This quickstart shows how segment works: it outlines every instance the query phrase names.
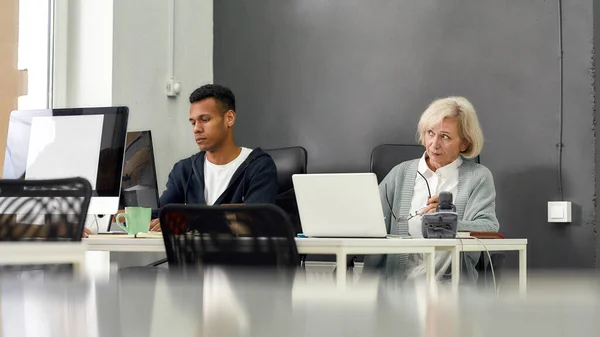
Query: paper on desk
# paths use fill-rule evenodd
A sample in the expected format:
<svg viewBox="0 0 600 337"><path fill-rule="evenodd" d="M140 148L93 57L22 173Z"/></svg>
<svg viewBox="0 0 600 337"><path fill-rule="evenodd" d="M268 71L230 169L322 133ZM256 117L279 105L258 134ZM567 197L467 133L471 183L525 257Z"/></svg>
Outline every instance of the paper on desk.
<svg viewBox="0 0 600 337"><path fill-rule="evenodd" d="M91 239L98 238L102 238L104 239L109 238L113 239L126 238L133 238L136 236L125 233L99 233L97 234L91 234L87 237Z"/></svg>
<svg viewBox="0 0 600 337"><path fill-rule="evenodd" d="M140 232L135 235L136 238L162 238L162 233L160 232L151 232L143 233L145 232Z"/></svg>
<svg viewBox="0 0 600 337"><path fill-rule="evenodd" d="M102 133L103 115L86 115L84 116L54 116L34 117L32 121L27 162L26 179L49 179L79 177L87 179L95 191L97 177Z"/></svg>
<svg viewBox="0 0 600 337"><path fill-rule="evenodd" d="M141 232L136 234L135 235L126 233L105 233L91 234L90 233L89 238L116 238L114 239L123 238L162 238L162 233L160 232L149 232L145 233Z"/></svg>

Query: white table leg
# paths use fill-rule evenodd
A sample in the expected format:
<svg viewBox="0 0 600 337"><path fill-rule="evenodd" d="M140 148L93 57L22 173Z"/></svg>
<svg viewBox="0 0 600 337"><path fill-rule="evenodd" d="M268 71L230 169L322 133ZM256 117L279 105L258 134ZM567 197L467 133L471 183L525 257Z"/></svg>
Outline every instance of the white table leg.
<svg viewBox="0 0 600 337"><path fill-rule="evenodd" d="M96 278L100 278L106 280L109 278L110 272L110 251L87 251L85 258L85 264L86 268L85 270L88 276Z"/></svg>
<svg viewBox="0 0 600 337"><path fill-rule="evenodd" d="M423 255L425 255L426 263L426 276L427 282L429 286L433 285L435 282L435 249L430 252Z"/></svg>
<svg viewBox="0 0 600 337"><path fill-rule="evenodd" d="M522 296L526 294L527 290L527 258L526 247L524 248L519 250L519 292Z"/></svg>
<svg viewBox="0 0 600 337"><path fill-rule="evenodd" d="M78 278L79 277L85 277L87 272L86 265L86 260L87 252L86 252L83 257L73 264L74 274L76 274Z"/></svg>
<svg viewBox="0 0 600 337"><path fill-rule="evenodd" d="M342 252L338 252L336 255L336 265L337 263L336 272L336 279L338 288L342 288L346 286L347 263L347 258L346 253Z"/></svg>
<svg viewBox="0 0 600 337"><path fill-rule="evenodd" d="M460 279L460 268L461 264L460 251L457 246L452 249L452 258L451 262L452 266L451 274L452 280L452 289L454 293L458 292L459 285Z"/></svg>

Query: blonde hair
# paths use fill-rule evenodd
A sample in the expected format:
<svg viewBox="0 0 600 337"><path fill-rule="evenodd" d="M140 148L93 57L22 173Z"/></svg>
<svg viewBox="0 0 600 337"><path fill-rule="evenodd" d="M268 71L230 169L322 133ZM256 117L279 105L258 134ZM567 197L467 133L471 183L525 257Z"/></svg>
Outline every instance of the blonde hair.
<svg viewBox="0 0 600 337"><path fill-rule="evenodd" d="M460 154L466 158L473 158L479 155L483 148L484 140L483 135L477 115L473 106L465 97L448 97L433 101L426 110L422 114L418 124L417 134L418 140L425 147L423 139L426 131L430 129L432 126L440 123L446 118L456 119L459 124L461 138L467 142L467 148Z"/></svg>

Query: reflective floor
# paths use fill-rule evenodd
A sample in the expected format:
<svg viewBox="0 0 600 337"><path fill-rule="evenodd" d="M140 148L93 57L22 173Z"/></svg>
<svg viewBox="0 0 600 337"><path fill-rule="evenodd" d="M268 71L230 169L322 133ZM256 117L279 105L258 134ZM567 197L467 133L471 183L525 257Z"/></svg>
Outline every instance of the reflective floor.
<svg viewBox="0 0 600 337"><path fill-rule="evenodd" d="M448 287L440 286L435 291L418 282L399 285L365 275L345 289L336 288L331 280L323 280L300 273L291 276L272 273L212 269L199 276L170 275L167 270L130 269L112 275L108 281L74 280L53 277L3 278L0 282L1 337L24 336L78 336L304 336L600 336L600 283L595 275L530 275L529 293L525 299L507 285L498 296L493 290L462 288L459 295L453 294Z"/></svg>

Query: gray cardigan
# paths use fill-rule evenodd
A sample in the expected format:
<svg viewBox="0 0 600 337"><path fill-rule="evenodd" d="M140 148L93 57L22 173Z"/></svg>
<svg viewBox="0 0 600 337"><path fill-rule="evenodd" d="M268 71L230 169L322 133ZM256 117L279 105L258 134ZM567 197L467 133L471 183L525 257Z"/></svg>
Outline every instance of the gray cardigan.
<svg viewBox="0 0 600 337"><path fill-rule="evenodd" d="M495 214L495 200L496 194L492 174L485 166L465 160L459 167L458 190L454 200L459 220L457 230L498 232L499 224ZM407 222L399 223L393 219L388 202L392 204L393 214L399 217L407 216L410 210L419 159L404 162L394 167L379 185L379 189L383 207L387 231L393 235L408 236L408 226ZM407 269L408 256L405 254L389 255L390 256L378 255L367 256L365 260L365 269L369 269L385 267L385 276L393 278L404 277ZM464 253L462 270L471 281L477 281L477 272L475 268L480 252ZM385 194L387 189L387 199Z"/></svg>

